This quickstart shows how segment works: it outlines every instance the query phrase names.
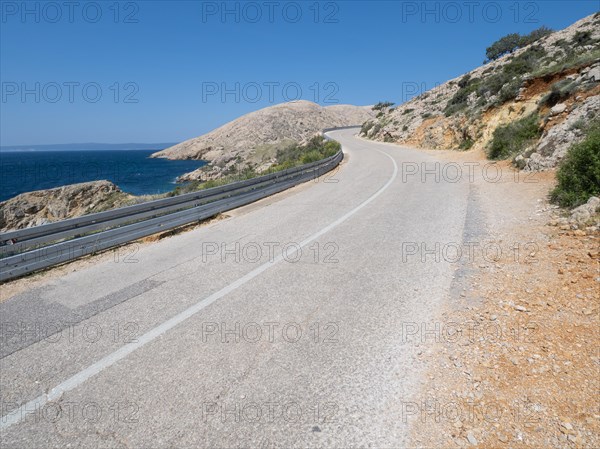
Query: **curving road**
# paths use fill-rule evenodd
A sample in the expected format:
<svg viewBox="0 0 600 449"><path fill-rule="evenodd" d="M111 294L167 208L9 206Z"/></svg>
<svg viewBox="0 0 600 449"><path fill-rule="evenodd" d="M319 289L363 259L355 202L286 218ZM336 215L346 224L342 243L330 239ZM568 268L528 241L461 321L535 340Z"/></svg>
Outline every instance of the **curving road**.
<svg viewBox="0 0 600 449"><path fill-rule="evenodd" d="M419 401L424 368L418 345L405 331L431 319L451 294L455 265L405 253L416 244L434 248L436 242L462 242L468 224L469 184L406 175L422 163L435 163L431 155L386 144L374 143L355 138L356 130L331 131L330 135L342 143L347 159L334 174L238 210L229 218L80 269L0 303L2 334L0 390L2 397L2 447L351 447L401 447L407 443L406 402Z"/></svg>

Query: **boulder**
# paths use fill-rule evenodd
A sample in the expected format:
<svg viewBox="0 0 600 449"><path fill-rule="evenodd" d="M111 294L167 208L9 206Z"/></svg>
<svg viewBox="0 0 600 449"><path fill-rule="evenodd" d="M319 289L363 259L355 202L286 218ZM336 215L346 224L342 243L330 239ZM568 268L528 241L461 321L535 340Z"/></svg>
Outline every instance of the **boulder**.
<svg viewBox="0 0 600 449"><path fill-rule="evenodd" d="M551 112L552 115L557 115L562 113L566 111L567 107L567 105L563 103L559 103L552 107L550 112Z"/></svg>
<svg viewBox="0 0 600 449"><path fill-rule="evenodd" d="M527 162L525 158L521 155L520 154L515 157L514 162L515 166L521 169L525 168Z"/></svg>
<svg viewBox="0 0 600 449"><path fill-rule="evenodd" d="M574 209L571 213L571 221L575 222L579 224L583 224L587 222L596 214L600 211L600 198L596 197L590 197L586 204L584 204Z"/></svg>
<svg viewBox="0 0 600 449"><path fill-rule="evenodd" d="M600 82L600 66L595 66L586 73L586 79L593 82Z"/></svg>

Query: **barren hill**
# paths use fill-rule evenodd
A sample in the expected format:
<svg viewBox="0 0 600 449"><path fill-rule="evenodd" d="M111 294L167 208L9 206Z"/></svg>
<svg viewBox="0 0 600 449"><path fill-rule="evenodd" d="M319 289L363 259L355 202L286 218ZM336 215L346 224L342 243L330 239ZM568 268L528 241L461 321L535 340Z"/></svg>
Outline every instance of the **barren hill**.
<svg viewBox="0 0 600 449"><path fill-rule="evenodd" d="M204 172L213 169L213 178L233 164L245 164L259 168L263 168L274 162L274 158L277 150L289 145L306 141L324 128L343 126L358 125L375 116L370 107L361 107L349 105L337 105L324 107L308 101L301 100L272 106L245 115L206 134L186 141L156 153L151 156L175 159L202 159L209 162L209 167ZM194 179L193 175L184 179Z"/></svg>

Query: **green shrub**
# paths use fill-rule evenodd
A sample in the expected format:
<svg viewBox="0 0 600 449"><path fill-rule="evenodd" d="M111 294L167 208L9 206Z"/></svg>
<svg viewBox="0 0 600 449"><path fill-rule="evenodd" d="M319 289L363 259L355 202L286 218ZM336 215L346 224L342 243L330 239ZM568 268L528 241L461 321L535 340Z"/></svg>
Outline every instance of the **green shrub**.
<svg viewBox="0 0 600 449"><path fill-rule="evenodd" d="M402 131L407 131L408 130L408 126L406 125L404 125L402 129Z"/></svg>
<svg viewBox="0 0 600 449"><path fill-rule="evenodd" d="M586 122L583 118L579 118L571 127L571 129L585 130L587 126Z"/></svg>
<svg viewBox="0 0 600 449"><path fill-rule="evenodd" d="M470 138L468 137L464 140L463 140L459 146L459 149L464 150L466 150L471 149L475 142Z"/></svg>
<svg viewBox="0 0 600 449"><path fill-rule="evenodd" d="M537 68L541 59L547 55L547 51L542 47L538 45L529 48L525 51L512 59L509 63L504 66L503 71L509 78L518 77L531 72Z"/></svg>
<svg viewBox="0 0 600 449"><path fill-rule="evenodd" d="M484 96L486 93L490 95L497 95L504 85L510 81L510 80L507 74L503 72L499 72L485 79L483 83L479 86L478 91L478 96Z"/></svg>
<svg viewBox="0 0 600 449"><path fill-rule="evenodd" d="M539 125L539 118L536 113L530 115L519 120L497 128L493 134L492 140L488 149L488 157L491 159L506 159L522 151L529 144L536 139L540 137L541 133Z"/></svg>
<svg viewBox="0 0 600 449"><path fill-rule="evenodd" d="M374 123L370 121L368 121L364 123L361 128L361 133L362 133L366 134L374 125Z"/></svg>
<svg viewBox="0 0 600 449"><path fill-rule="evenodd" d="M461 78L458 83L459 88L464 88L468 85L472 75L468 74Z"/></svg>
<svg viewBox="0 0 600 449"><path fill-rule="evenodd" d="M414 110L415 109L407 108L409 109L405 109L402 114L404 115L412 113Z"/></svg>
<svg viewBox="0 0 600 449"><path fill-rule="evenodd" d="M518 95L522 81L519 79L510 82L503 86L499 93L499 99L501 103L505 103L509 101L514 100Z"/></svg>
<svg viewBox="0 0 600 449"><path fill-rule="evenodd" d="M565 56L561 58L554 58L558 61L551 66L538 69L532 72L533 77L540 77L554 75L573 68L576 67L584 67L596 63L600 57L600 48L596 48L582 53L578 53L571 51L566 52Z"/></svg>
<svg viewBox="0 0 600 449"><path fill-rule="evenodd" d="M591 31L577 31L574 36L571 42L574 46L580 46L593 45L595 41L592 37L592 35Z"/></svg>
<svg viewBox="0 0 600 449"><path fill-rule="evenodd" d="M174 189L166 194L167 197L171 197L199 190L202 183L199 181L190 181L192 182L187 182L183 184L179 185Z"/></svg>
<svg viewBox="0 0 600 449"><path fill-rule="evenodd" d="M547 27L543 26L535 30L534 30L529 34L521 37L520 44L520 48L525 46L533 43L553 33L554 31Z"/></svg>
<svg viewBox="0 0 600 449"><path fill-rule="evenodd" d="M466 107L466 103L460 103L462 104L457 104L453 105L449 104L445 107L444 112L446 117L449 117L454 114L462 110Z"/></svg>
<svg viewBox="0 0 600 449"><path fill-rule="evenodd" d="M592 196L600 196L600 122L596 121L588 130L586 138L581 142L571 147L557 173L558 184L550 195L551 201L563 207L575 207L585 203Z"/></svg>
<svg viewBox="0 0 600 449"><path fill-rule="evenodd" d="M284 165L288 168L298 165L315 161L334 155L341 147L339 143L334 141L327 141L321 136L315 136L303 145L292 145L277 151L276 157L277 163L276 167L280 167Z"/></svg>
<svg viewBox="0 0 600 449"><path fill-rule="evenodd" d="M318 151L316 150L312 150L302 156L301 158L301 162L302 164L306 164L320 160L322 158L322 154Z"/></svg>
<svg viewBox="0 0 600 449"><path fill-rule="evenodd" d="M538 66L541 60L546 56L547 52L540 46L532 46L520 55L515 57L503 67L502 71L496 73L483 80L477 87L478 96L484 96L488 94L492 96L498 96L500 104L512 100L517 97L519 89L522 85L523 75L533 72Z"/></svg>
<svg viewBox="0 0 600 449"><path fill-rule="evenodd" d="M327 141L321 136L315 136L310 141L303 145L299 145L295 144L278 150L276 154L276 164L269 168L269 172L275 172L283 170L307 163L323 159L333 155L341 148L340 143L333 141ZM247 167L234 175L229 175L214 181L209 181L201 184L199 188L202 189L259 176L252 168Z"/></svg>
<svg viewBox="0 0 600 449"><path fill-rule="evenodd" d="M551 107L566 99L572 95L576 91L577 87L576 83L571 80L565 79L554 83L551 87L551 91L546 95L539 101L540 106L544 106Z"/></svg>
<svg viewBox="0 0 600 449"><path fill-rule="evenodd" d="M339 151L341 150L341 145L339 142L335 141L327 141L324 146L323 148L322 155L323 153L323 158L326 158L334 155Z"/></svg>
<svg viewBox="0 0 600 449"><path fill-rule="evenodd" d="M449 116L467 107L468 103L468 98L472 92L475 92L479 90L481 80L478 78L471 78L470 75L467 75L458 82L460 88L449 101L444 110L445 115Z"/></svg>

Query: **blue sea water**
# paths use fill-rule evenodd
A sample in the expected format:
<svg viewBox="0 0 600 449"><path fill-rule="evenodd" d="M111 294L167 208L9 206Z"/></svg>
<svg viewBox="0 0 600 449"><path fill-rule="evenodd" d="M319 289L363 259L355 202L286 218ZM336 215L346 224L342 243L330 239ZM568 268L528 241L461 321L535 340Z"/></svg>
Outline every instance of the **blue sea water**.
<svg viewBox="0 0 600 449"><path fill-rule="evenodd" d="M165 193L176 187L175 180L177 176L194 170L206 164L204 161L192 160L171 160L148 157L157 150L108 150L66 151L0 151L0 202L22 193L37 190L52 188L70 184L98 180L108 180L119 186L123 191L136 195Z"/></svg>

